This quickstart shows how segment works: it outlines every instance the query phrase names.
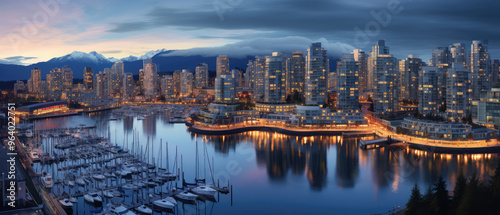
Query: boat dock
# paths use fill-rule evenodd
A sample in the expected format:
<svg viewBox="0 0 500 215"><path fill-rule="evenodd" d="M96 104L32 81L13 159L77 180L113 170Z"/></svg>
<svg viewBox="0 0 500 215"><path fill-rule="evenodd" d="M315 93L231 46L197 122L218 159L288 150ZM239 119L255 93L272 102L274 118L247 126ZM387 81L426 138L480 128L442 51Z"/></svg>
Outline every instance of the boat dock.
<svg viewBox="0 0 500 215"><path fill-rule="evenodd" d="M359 146L360 148L365 150L381 148L392 144L394 143L401 142L400 140L394 139L393 139L389 136L388 138L384 138L371 140L362 140L362 138L359 142Z"/></svg>

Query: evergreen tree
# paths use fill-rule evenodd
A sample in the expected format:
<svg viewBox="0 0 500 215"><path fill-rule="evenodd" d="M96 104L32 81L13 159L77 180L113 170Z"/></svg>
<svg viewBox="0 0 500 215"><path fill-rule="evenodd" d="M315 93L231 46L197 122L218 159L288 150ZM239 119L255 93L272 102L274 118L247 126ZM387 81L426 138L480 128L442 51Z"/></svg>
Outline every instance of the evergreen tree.
<svg viewBox="0 0 500 215"><path fill-rule="evenodd" d="M422 202L422 197L419 188L417 184L415 184L415 185L412 189L410 198L406 205L407 209L406 214L409 215L415 215L419 214L420 207Z"/></svg>
<svg viewBox="0 0 500 215"><path fill-rule="evenodd" d="M435 195L434 196L432 203L433 210L435 214L448 214L449 210L449 205L450 203L447 188L446 182L444 180L442 176L440 176L438 181L434 186Z"/></svg>
<svg viewBox="0 0 500 215"><path fill-rule="evenodd" d="M421 213L419 214L433 214L433 210L431 208L431 203L434 198L435 194L431 185L429 185L424 195L422 200L422 204L420 210Z"/></svg>
<svg viewBox="0 0 500 215"><path fill-rule="evenodd" d="M460 174L457 179L453 192L453 200L452 205L454 209L458 208L458 206L463 198L467 186L467 182L466 179L463 174Z"/></svg>
<svg viewBox="0 0 500 215"><path fill-rule="evenodd" d="M492 205L492 212L495 212L495 214L500 214L500 164L496 169L495 173L494 174L491 179L491 189L492 195L491 200L493 204Z"/></svg>
<svg viewBox="0 0 500 215"><path fill-rule="evenodd" d="M473 214L474 210L476 207L476 202L478 186L478 180L475 174L473 174L468 183L463 197L458 207L458 214L461 215Z"/></svg>

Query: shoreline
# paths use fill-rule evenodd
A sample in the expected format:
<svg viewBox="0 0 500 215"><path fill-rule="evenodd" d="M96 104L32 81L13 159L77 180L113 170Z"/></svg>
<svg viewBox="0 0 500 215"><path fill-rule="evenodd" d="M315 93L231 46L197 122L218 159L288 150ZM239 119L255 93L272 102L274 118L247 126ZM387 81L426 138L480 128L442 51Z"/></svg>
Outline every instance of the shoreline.
<svg viewBox="0 0 500 215"><path fill-rule="evenodd" d="M207 129L199 126L186 123L187 129L189 131L197 134L208 135L228 135L237 134L250 131L260 131L275 132L287 135L300 136L310 136L333 135L340 135L349 134L356 135L356 134L368 136L367 132L371 132L381 138L383 138L371 129L362 129L358 130L348 129L341 130L325 129L305 130L307 129L288 129L280 127L265 125L240 127L224 129ZM403 143L412 149L420 150L429 152L451 154L472 154L495 153L500 153L500 145L461 147L452 147L432 145L430 143L429 145L412 142L407 141L407 142L402 141L399 143Z"/></svg>

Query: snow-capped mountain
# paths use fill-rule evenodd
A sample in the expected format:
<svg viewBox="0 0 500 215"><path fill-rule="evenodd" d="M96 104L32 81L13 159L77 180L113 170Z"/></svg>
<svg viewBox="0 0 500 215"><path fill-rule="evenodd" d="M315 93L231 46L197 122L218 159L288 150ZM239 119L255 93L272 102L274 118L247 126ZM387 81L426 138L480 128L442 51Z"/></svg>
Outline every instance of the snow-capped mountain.
<svg viewBox="0 0 500 215"><path fill-rule="evenodd" d="M118 59L114 57L110 57L107 59L111 62L117 62L122 60L120 59Z"/></svg>
<svg viewBox="0 0 500 215"><path fill-rule="evenodd" d="M156 55L163 52L167 52L167 50L165 49L159 49L157 50L153 50L146 53L145 54L138 57L130 55L129 57L122 58L119 60L126 62L132 62L132 61L148 59L152 58Z"/></svg>
<svg viewBox="0 0 500 215"><path fill-rule="evenodd" d="M125 62L129 62L139 60L139 58L131 55L129 57L121 58L120 60Z"/></svg>
<svg viewBox="0 0 500 215"><path fill-rule="evenodd" d="M102 55L94 51L88 53L77 51L75 51L70 54L60 57L53 58L47 62L52 63L59 63L71 61L77 61L81 63L99 64L112 62L111 61Z"/></svg>

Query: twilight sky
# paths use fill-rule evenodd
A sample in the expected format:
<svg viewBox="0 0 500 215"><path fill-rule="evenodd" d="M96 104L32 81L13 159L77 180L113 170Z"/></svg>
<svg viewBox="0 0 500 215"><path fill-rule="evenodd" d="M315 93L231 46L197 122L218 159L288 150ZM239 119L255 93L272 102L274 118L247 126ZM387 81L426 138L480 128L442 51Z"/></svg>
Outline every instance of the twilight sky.
<svg viewBox="0 0 500 215"><path fill-rule="evenodd" d="M498 13L500 2L480 0L341 0L334 1L322 0L207 0L158 1L148 0L135 1L121 0L88 0L84 1L68 0L1 0L0 19L2 23L0 27L0 63L8 63L29 64L44 61L76 51L96 51L108 57L122 58L131 55L139 56L150 50L165 49L188 49L175 53L179 55L200 54L206 55L227 54L238 56L261 54L268 54L272 51L289 51L298 50L305 51L311 41L322 41L330 54L349 52L354 48L360 48L368 52L377 39L386 39L392 54L399 58L403 58L410 54L420 55L424 60L428 60L432 49L461 41L469 48L472 39L490 39L489 48L493 58L500 58L500 13Z"/></svg>

